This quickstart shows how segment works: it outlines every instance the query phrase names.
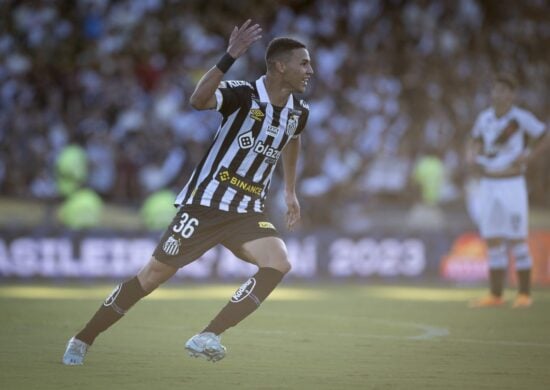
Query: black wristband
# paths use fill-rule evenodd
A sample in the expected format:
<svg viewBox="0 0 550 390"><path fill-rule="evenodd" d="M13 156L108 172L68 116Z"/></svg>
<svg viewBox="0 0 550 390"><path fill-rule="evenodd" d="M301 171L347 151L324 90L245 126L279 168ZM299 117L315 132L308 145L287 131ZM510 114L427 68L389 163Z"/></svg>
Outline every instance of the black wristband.
<svg viewBox="0 0 550 390"><path fill-rule="evenodd" d="M216 65L216 66L221 72L226 73L235 61L236 59L232 57L229 53L226 52L221 58Z"/></svg>

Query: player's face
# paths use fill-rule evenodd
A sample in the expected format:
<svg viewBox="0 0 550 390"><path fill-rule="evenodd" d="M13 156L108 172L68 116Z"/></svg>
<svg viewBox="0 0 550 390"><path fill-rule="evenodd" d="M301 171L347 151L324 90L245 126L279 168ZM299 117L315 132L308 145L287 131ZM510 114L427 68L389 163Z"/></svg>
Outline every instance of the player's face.
<svg viewBox="0 0 550 390"><path fill-rule="evenodd" d="M498 107L507 107L513 104L514 97L514 93L513 89L506 84L501 82L496 82L493 87L491 96L492 98L493 106Z"/></svg>
<svg viewBox="0 0 550 390"><path fill-rule="evenodd" d="M309 81L314 72L313 71L309 54L305 48L301 48L292 50L291 55L285 64L284 77L287 84L293 92L303 93L304 92Z"/></svg>

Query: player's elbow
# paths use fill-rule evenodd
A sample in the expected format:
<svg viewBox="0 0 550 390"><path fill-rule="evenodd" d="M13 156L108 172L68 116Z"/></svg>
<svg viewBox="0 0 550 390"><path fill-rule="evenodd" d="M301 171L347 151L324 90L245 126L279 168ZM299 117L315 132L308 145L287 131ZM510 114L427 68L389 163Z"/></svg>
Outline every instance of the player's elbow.
<svg viewBox="0 0 550 390"><path fill-rule="evenodd" d="M206 108L206 100L201 97L200 95L195 92L191 95L190 99L190 103L193 108L198 110L202 110Z"/></svg>

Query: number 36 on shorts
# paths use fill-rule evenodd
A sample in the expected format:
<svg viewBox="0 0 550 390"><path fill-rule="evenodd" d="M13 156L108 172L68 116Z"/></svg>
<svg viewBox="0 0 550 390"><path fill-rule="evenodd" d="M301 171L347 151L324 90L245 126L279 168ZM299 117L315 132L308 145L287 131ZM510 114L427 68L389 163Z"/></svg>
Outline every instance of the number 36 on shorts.
<svg viewBox="0 0 550 390"><path fill-rule="evenodd" d="M199 224L199 220L195 218L191 218L187 212L183 212L180 221L174 225L172 230L176 233L180 233L183 238L190 238L193 234L196 228Z"/></svg>

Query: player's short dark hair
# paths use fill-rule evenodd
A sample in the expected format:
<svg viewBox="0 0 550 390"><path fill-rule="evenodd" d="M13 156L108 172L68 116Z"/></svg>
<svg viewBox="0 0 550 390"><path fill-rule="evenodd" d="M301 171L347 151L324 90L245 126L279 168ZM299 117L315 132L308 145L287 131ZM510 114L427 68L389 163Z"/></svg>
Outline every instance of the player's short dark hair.
<svg viewBox="0 0 550 390"><path fill-rule="evenodd" d="M518 85L517 82L516 78L510 73L506 72L501 72L496 75L495 79L495 83L501 83L507 86L512 90L516 90Z"/></svg>
<svg viewBox="0 0 550 390"><path fill-rule="evenodd" d="M291 38L284 37L280 37L272 40L268 45L265 56L266 63L269 67L269 64L276 60L278 60L287 55L294 49L306 48L305 44L301 42Z"/></svg>

